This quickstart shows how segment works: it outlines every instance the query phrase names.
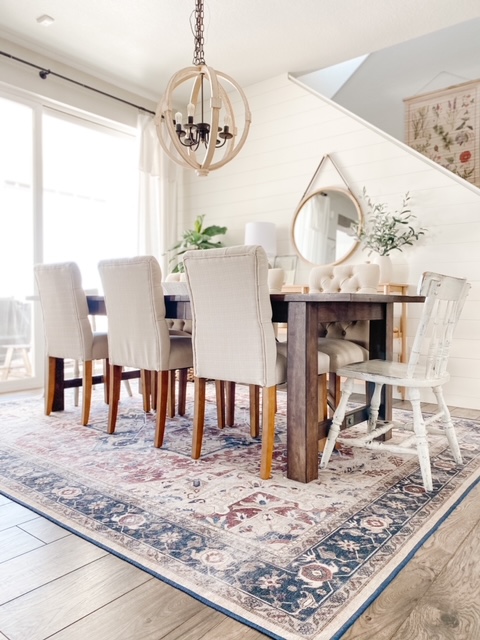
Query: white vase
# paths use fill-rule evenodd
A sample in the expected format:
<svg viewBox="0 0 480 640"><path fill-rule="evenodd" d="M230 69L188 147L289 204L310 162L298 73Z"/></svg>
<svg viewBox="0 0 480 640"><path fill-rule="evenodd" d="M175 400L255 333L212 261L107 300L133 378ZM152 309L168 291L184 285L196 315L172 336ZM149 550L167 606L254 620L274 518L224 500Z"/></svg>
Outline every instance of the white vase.
<svg viewBox="0 0 480 640"><path fill-rule="evenodd" d="M393 268L391 260L389 256L376 255L375 259L375 263L379 265L380 269L380 284L388 284L392 281L392 276Z"/></svg>
<svg viewBox="0 0 480 640"><path fill-rule="evenodd" d="M270 293L281 293L282 287L284 283L285 279L285 273L283 269L279 268L272 268L268 270L268 281L269 289Z"/></svg>

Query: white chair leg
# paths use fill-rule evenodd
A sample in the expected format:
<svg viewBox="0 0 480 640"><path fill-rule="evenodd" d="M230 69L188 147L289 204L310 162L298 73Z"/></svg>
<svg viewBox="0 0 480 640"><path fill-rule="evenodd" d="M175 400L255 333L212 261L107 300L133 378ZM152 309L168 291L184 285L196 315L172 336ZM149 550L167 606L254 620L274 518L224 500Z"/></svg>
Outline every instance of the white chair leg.
<svg viewBox="0 0 480 640"><path fill-rule="evenodd" d="M409 396L412 407L413 415L413 421L414 431L416 435L416 445L424 487L427 492L433 490L433 485L432 481L430 459L426 428L421 409L420 396L420 390L415 388L409 388Z"/></svg>
<svg viewBox="0 0 480 640"><path fill-rule="evenodd" d="M5 380L7 379L11 368L11 364L13 359L14 347L12 346L7 347L4 363L2 368L4 369L2 375L2 379Z"/></svg>
<svg viewBox="0 0 480 640"><path fill-rule="evenodd" d="M444 426L446 436L454 459L457 464L462 464L463 462L455 431L450 413L444 399L442 388L438 386L433 388L433 391L436 397L437 403L439 408L443 413L442 421Z"/></svg>
<svg viewBox="0 0 480 640"><path fill-rule="evenodd" d="M129 380L123 380L124 385L127 392L130 397L132 397L133 394L132 393L131 386Z"/></svg>
<svg viewBox="0 0 480 640"><path fill-rule="evenodd" d="M320 468L325 468L328 463L335 445L336 440L339 434L341 425L344 419L349 398L353 390L354 379L347 379L343 385L340 400L333 417L332 423L329 429L328 435L324 450L321 457Z"/></svg>
<svg viewBox="0 0 480 640"><path fill-rule="evenodd" d="M381 400L381 394L383 386L383 383L376 383L370 404L369 416L368 421L368 433L374 430L377 424L380 404Z"/></svg>
<svg viewBox="0 0 480 640"><path fill-rule="evenodd" d="M27 348L22 348L21 351L25 369L27 377L32 377L32 368Z"/></svg>

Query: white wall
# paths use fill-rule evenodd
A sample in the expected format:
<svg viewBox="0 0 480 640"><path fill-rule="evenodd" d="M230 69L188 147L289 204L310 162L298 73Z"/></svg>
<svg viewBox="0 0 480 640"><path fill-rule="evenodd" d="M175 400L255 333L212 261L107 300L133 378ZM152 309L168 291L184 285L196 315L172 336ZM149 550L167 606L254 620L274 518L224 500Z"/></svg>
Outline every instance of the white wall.
<svg viewBox="0 0 480 640"><path fill-rule="evenodd" d="M294 253L291 238L291 224L295 210L323 154L332 155L359 200L364 186L372 198L398 207L405 192L410 191L412 208L422 226L427 227L429 234L414 247L392 255L398 281L416 283L425 269L466 277L472 282L472 289L459 325L450 363L452 378L447 387L447 400L451 405L480 409L480 190L462 181L341 107L307 90L284 75L246 88L253 121L249 138L237 158L220 170L200 179L190 170L185 176L185 192L179 219L188 227L198 214L206 214L206 223L228 226L225 242L230 245L243 243L245 223L252 220L276 222L278 234L278 254ZM320 173L318 183L322 186L344 186L330 165ZM310 265L300 260L296 282L307 282ZM415 331L419 307L410 305L409 336ZM367 261L367 253L358 250L351 261Z"/></svg>
<svg viewBox="0 0 480 640"><path fill-rule="evenodd" d="M43 96L51 103L57 103L70 106L125 125L136 127L136 123L138 110L127 105L57 77L51 76L44 80L40 78L38 69L1 55L0 60L0 84L8 91L22 90L22 96L27 92L35 96ZM0 37L0 50L6 53L71 79L150 110L155 111L155 106L151 101L131 93L88 74L49 58L4 39Z"/></svg>

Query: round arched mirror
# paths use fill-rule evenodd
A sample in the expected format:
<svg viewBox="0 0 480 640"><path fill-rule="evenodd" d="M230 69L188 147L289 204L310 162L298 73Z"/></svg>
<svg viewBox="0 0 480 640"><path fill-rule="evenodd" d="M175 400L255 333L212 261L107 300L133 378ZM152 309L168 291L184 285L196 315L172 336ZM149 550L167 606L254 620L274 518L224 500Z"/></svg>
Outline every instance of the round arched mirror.
<svg viewBox="0 0 480 640"><path fill-rule="evenodd" d="M343 188L329 187L314 192L303 199L295 212L292 229L293 240L297 253L305 260L316 265L340 263L347 259L359 243L351 227L352 223L363 225L363 215L359 204L352 194Z"/></svg>

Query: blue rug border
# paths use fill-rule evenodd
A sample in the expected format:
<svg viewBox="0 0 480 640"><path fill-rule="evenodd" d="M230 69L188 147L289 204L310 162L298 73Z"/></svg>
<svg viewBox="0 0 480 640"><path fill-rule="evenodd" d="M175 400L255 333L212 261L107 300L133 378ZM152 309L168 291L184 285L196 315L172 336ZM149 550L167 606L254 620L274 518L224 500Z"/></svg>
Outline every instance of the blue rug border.
<svg viewBox="0 0 480 640"><path fill-rule="evenodd" d="M329 640L340 640L347 630L351 627L386 588L390 584L424 544L439 528L455 510L472 490L480 483L479 477L470 484L445 513L428 531L412 549L403 560L390 574L369 597L365 602L351 617Z"/></svg>
<svg viewBox="0 0 480 640"><path fill-rule="evenodd" d="M9 493L0 487L0 495L22 506L55 524L61 528L100 548L156 578L162 582L185 593L205 605L249 627L254 629L275 640L286 640L283 636L278 635L273 632L266 629L219 605L215 604L206 598L166 577L159 574L152 569L147 568L140 563L113 549L107 545L93 539L88 536L61 522L54 517L47 514L38 508L32 506L18 498L9 494Z"/></svg>
<svg viewBox="0 0 480 640"><path fill-rule="evenodd" d="M152 569L146 567L125 555L61 522L54 517L47 514L38 508L32 506L0 488L0 495L20 505L52 522L63 529L87 541L158 579L166 584L183 592L209 607L275 640L285 640L285 638L246 619L198 594L168 578L159 574ZM341 640L342 637L395 578L423 545L439 528L468 495L480 482L479 477L470 484L445 513L425 534L400 563L338 631L329 640Z"/></svg>

